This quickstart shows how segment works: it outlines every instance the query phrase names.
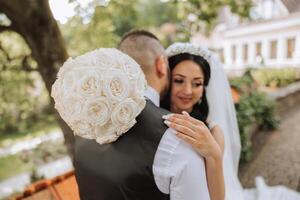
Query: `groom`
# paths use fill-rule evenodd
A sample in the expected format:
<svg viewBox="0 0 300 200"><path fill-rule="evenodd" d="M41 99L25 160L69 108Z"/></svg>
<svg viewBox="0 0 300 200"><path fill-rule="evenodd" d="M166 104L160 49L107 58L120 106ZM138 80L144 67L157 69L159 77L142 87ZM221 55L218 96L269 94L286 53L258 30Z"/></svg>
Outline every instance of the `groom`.
<svg viewBox="0 0 300 200"><path fill-rule="evenodd" d="M176 137L173 130L164 125L162 116L169 113L159 107L160 97L168 90L169 76L169 72L167 60L164 49L157 38L149 32L137 30L130 32L123 37L119 45L119 49L133 58L141 67L145 74L149 86L145 95L147 99L146 106L137 119L137 123L123 136L116 141L110 144L100 145L92 141L81 138L76 135L75 144L75 169L81 200L169 200L210 200L209 196L205 172L204 160L188 145Z"/></svg>

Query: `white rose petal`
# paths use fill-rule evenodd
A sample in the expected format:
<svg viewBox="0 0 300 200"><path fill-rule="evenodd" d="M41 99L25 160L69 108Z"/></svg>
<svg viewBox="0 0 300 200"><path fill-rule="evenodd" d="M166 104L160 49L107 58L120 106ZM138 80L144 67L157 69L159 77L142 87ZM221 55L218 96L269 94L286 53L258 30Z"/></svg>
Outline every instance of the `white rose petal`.
<svg viewBox="0 0 300 200"><path fill-rule="evenodd" d="M112 116L111 117L112 123L118 127L121 127L129 125L129 121L130 123L140 112L141 111L139 107L136 102L135 102L131 99L127 99L116 105L116 106L112 112Z"/></svg>
<svg viewBox="0 0 300 200"><path fill-rule="evenodd" d="M76 87L76 76L74 72L72 70L71 72L65 73L65 75L62 79L62 87L64 95L66 95L71 92L74 92Z"/></svg>
<svg viewBox="0 0 300 200"><path fill-rule="evenodd" d="M71 94L64 99L63 104L63 110L62 115L63 119L67 122L73 121L75 119L79 118L79 117L81 114L82 109L85 99L84 99L80 96L73 94Z"/></svg>
<svg viewBox="0 0 300 200"><path fill-rule="evenodd" d="M88 70L88 71L78 82L77 89L79 93L80 94L84 96L86 95L91 96L101 96L101 75L95 70Z"/></svg>
<svg viewBox="0 0 300 200"><path fill-rule="evenodd" d="M101 144L110 143L116 140L119 136L116 135L117 131L115 127L110 123L109 123L104 126L97 126L95 130L96 140L97 143Z"/></svg>
<svg viewBox="0 0 300 200"><path fill-rule="evenodd" d="M61 83L59 80L56 80L52 86L51 93L51 97L53 97L55 101L55 102L59 102L60 103L62 98Z"/></svg>
<svg viewBox="0 0 300 200"><path fill-rule="evenodd" d="M104 91L108 98L109 98L112 100L120 102L121 101L128 97L129 93L129 82L128 77L124 75L121 71L118 70L110 71L110 72L111 73L106 75L105 83L105 87Z"/></svg>
<svg viewBox="0 0 300 200"><path fill-rule="evenodd" d="M146 91L148 86L147 82L143 73L141 73L140 72L139 77L136 84L137 90L137 91L139 94L140 95L144 95Z"/></svg>
<svg viewBox="0 0 300 200"><path fill-rule="evenodd" d="M141 110L143 110L146 104L146 102L145 97L142 97L138 95L139 96L134 97L134 95L132 98L138 105Z"/></svg>
<svg viewBox="0 0 300 200"><path fill-rule="evenodd" d="M75 61L71 58L73 57L69 57L65 62L61 68L60 68L58 73L57 76L59 78L61 78L65 76L65 73L69 72L73 68L75 67L73 61Z"/></svg>
<svg viewBox="0 0 300 200"><path fill-rule="evenodd" d="M122 126L120 126L117 130L117 136L120 136L128 131L129 131L129 129L133 127L136 123L136 120L135 119L133 120L126 125Z"/></svg>
<svg viewBox="0 0 300 200"><path fill-rule="evenodd" d="M100 125L101 126L105 124L110 118L111 113L110 112L110 108L111 106L109 101L105 98L96 98L98 99L91 100L87 100L84 107L83 112L86 117L88 120L90 122L96 125Z"/></svg>
<svg viewBox="0 0 300 200"><path fill-rule="evenodd" d="M93 126L91 123L81 120L77 120L73 122L72 122L70 127L74 132L74 134L82 137L88 139L95 139L96 137L94 133L93 135L93 131L92 131L94 127Z"/></svg>
<svg viewBox="0 0 300 200"><path fill-rule="evenodd" d="M139 66L140 65L136 65L138 64L134 62L130 62L132 61L127 59L129 58L126 57L122 59L123 62L121 64L123 69L127 75L128 76L132 79L137 79L139 76L141 72L141 70Z"/></svg>

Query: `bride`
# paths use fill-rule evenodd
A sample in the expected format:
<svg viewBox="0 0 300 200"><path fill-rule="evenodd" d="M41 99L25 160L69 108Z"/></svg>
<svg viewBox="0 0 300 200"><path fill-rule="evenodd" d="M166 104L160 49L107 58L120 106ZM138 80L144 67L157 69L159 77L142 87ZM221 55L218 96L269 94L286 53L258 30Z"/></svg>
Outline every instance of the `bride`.
<svg viewBox="0 0 300 200"><path fill-rule="evenodd" d="M238 168L241 146L240 139L235 110L230 91L230 86L223 68L216 55L204 48L187 43L175 43L168 48L167 51L171 73L171 89L161 105L175 114L164 116L165 122L168 126L176 130L176 135L188 143L201 155L205 158L206 170L209 192L212 200L227 199L225 200L262 199L266 200L271 199L300 199L299 194L282 186L278 187L270 187L266 186L261 178L257 178L257 189L243 190L241 184L238 179Z"/></svg>

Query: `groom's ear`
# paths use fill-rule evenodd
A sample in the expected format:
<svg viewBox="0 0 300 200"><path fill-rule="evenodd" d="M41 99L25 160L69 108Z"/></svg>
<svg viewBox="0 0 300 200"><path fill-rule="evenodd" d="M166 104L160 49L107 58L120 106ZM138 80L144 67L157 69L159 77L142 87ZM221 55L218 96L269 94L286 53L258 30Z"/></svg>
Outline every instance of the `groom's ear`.
<svg viewBox="0 0 300 200"><path fill-rule="evenodd" d="M156 58L155 62L156 72L157 74L160 78L166 76L167 74L168 67L167 58L166 60L165 56L161 55L160 56Z"/></svg>

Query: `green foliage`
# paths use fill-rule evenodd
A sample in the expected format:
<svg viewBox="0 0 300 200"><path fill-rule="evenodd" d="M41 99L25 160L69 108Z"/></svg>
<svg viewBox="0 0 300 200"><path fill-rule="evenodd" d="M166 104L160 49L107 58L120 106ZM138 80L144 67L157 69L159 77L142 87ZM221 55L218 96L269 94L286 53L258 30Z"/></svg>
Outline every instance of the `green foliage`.
<svg viewBox="0 0 300 200"><path fill-rule="evenodd" d="M248 16L251 0L242 1L224 0L211 1L205 0L196 1L194 0L183 1L139 0L131 0L125 1L115 0L111 0L106 7L97 6L97 1L92 2L87 8L77 7L78 15L74 16L67 24L61 25L62 31L65 38L69 53L72 57L96 48L103 47L115 47L122 35L132 29L144 29L149 30L157 35L164 45L167 46L176 41L188 41L192 34L199 32L209 32L216 24L220 9L227 5L236 13L244 17ZM173 26L172 30L165 28L166 24ZM195 20L189 20L190 15L194 15ZM91 12L92 8L94 8L94 12Z"/></svg>
<svg viewBox="0 0 300 200"><path fill-rule="evenodd" d="M230 82L233 86L237 88L242 95L236 107L238 123L240 132L242 147L241 160L246 161L250 159L251 155L251 138L253 127L257 127L262 130L271 130L277 128L279 122L279 118L276 114L276 102L272 100L264 93L258 92L256 88L253 84L253 79L249 70L248 70L244 76L231 80Z"/></svg>
<svg viewBox="0 0 300 200"><path fill-rule="evenodd" d="M251 91L256 89L255 87L253 78L251 74L251 70L249 69L247 69L243 76L239 77L236 77L232 79L230 79L230 85L235 88L241 93L250 93Z"/></svg>
<svg viewBox="0 0 300 200"><path fill-rule="evenodd" d="M107 7L96 6L93 15L86 18L87 14L76 15L65 24L60 26L67 45L68 51L71 56L79 55L87 51L102 47L116 47L121 37L127 32L133 29L144 29L152 31L160 37L165 44L165 35L160 30L160 26L167 22L178 22L176 9L176 5L158 0L149 1L143 0L131 0L127 1L111 0ZM88 7L86 11L82 10L79 12L84 13L88 13Z"/></svg>
<svg viewBox="0 0 300 200"><path fill-rule="evenodd" d="M236 107L238 124L240 133L242 147L241 156L240 160L247 160L250 158L251 154L251 142L250 133L247 132L248 129L246 128L248 127L252 124L254 120L253 117L254 109L251 104L249 100L248 101L248 96L242 96L237 106Z"/></svg>
<svg viewBox="0 0 300 200"><path fill-rule="evenodd" d="M29 163L25 163L21 160L19 155L11 155L13 156L9 156L1 158L0 159L0 181L3 180L7 179L7 178L18 174L29 170L31 169L31 165Z"/></svg>
<svg viewBox="0 0 300 200"><path fill-rule="evenodd" d="M77 56L91 50L101 47L110 47L114 46L119 38L114 34L115 28L112 21L106 13L105 8L99 7L99 9L96 9L95 14L92 19L90 23L84 23L84 19L79 16L75 16L71 19L65 25L61 26L63 36L67 45L67 48L70 56Z"/></svg>
<svg viewBox="0 0 300 200"><path fill-rule="evenodd" d="M259 129L264 130L271 130L277 128L279 120L275 113L276 109L276 103L268 97L265 93L257 92L255 91L250 94L246 94L242 95L240 100L237 106L236 106L238 122L240 133L242 145L242 149L241 160L248 160L251 156L251 135L252 127L256 125Z"/></svg>
<svg viewBox="0 0 300 200"><path fill-rule="evenodd" d="M229 6L232 12L237 14L242 17L246 18L249 16L249 12L252 5L252 0L216 0L212 1L206 0L173 0L172 2L177 3L180 11L180 16L183 21L185 21L185 28L188 30L195 29L193 30L197 32L208 33L213 29L216 24L218 19L218 15L221 9L225 6ZM192 19L187 16L193 15Z"/></svg>
<svg viewBox="0 0 300 200"><path fill-rule="evenodd" d="M0 86L0 116L1 114L0 123L0 135L6 135L15 132L24 132L30 128L40 117L45 108L48 104L48 97L43 84L39 75L37 72L28 72L23 70L24 54L26 55L30 53L30 52L22 39L17 35L12 33L0 34L0 40L2 51L0 51Z"/></svg>
<svg viewBox="0 0 300 200"><path fill-rule="evenodd" d="M287 86L288 85L298 80L300 77L299 69L293 68L285 68L283 69L260 69L252 70L251 73L255 81L261 86L281 87Z"/></svg>

